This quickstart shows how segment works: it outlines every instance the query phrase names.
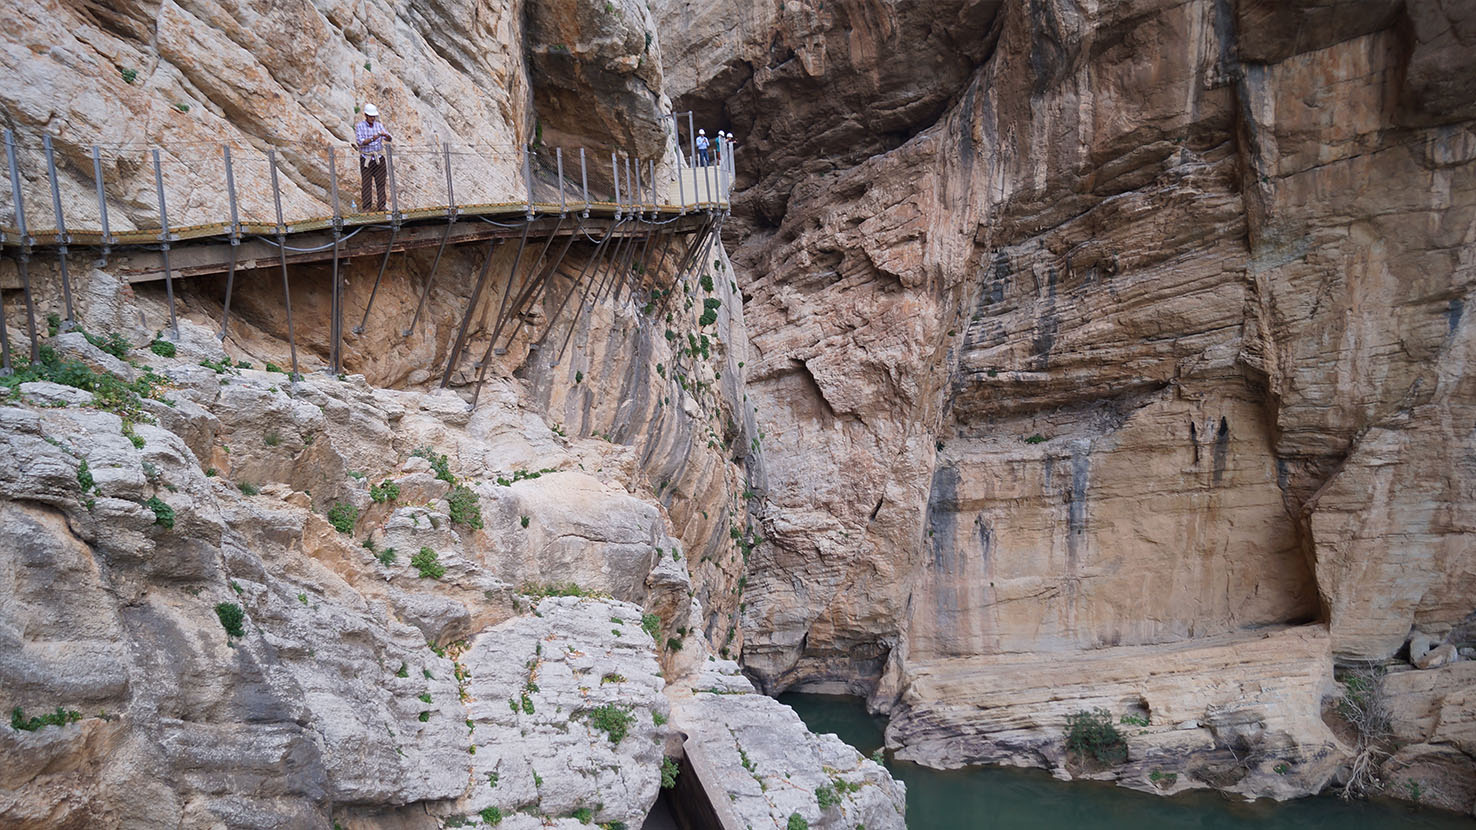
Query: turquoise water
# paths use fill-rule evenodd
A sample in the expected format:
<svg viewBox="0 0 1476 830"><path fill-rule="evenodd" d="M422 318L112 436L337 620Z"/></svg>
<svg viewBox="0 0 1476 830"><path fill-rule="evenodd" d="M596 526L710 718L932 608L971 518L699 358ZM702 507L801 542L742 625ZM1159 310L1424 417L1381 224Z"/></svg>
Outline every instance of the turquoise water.
<svg viewBox="0 0 1476 830"><path fill-rule="evenodd" d="M1279 803L1267 800L1250 803L1233 801L1210 791L1197 791L1164 798L1096 782L1058 782L1043 771L985 767L956 771L937 771L906 762L888 760L889 771L907 784L908 830L1157 830L1161 828L1200 828L1214 830L1474 830L1476 821L1450 813L1385 802L1347 802L1328 796ZM885 721L870 716L856 698L787 693L778 699L793 708L813 732L832 732L866 755L882 746Z"/></svg>

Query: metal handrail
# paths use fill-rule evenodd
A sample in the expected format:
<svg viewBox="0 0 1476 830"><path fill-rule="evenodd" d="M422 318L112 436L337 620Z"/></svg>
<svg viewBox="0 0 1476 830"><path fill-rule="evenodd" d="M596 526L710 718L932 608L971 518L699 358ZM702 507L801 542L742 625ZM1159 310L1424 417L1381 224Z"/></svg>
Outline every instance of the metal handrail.
<svg viewBox="0 0 1476 830"><path fill-rule="evenodd" d="M692 210L726 209L732 174L729 159L708 168L679 165L664 189L656 186L663 160L613 150L610 170L598 169L586 146L571 150L567 167L563 147L436 142L387 144L383 153L388 194L382 207L377 202L381 186L358 161L365 155L348 144L282 145L264 149L235 142L213 143L187 142L155 147L130 144L70 144L48 135L39 148L23 146L9 131L5 137L9 177L0 178L0 244L5 247L158 245L209 236L234 238L379 223L392 225L436 215L451 218L480 215L554 213L614 206L619 213L679 214Z"/></svg>

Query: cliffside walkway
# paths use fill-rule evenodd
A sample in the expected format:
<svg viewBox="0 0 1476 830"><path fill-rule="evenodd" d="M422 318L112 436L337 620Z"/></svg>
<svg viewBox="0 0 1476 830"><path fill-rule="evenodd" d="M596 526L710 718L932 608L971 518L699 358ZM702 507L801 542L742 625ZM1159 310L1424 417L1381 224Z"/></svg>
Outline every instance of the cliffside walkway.
<svg viewBox="0 0 1476 830"><path fill-rule="evenodd" d="M645 278L659 279L669 254L677 267L673 284L702 261L728 212L735 165L733 152L707 166L658 167L658 161L614 150L596 155L584 147L566 156L562 148L438 143L386 148L383 208L363 200L358 153L353 147L324 145L248 148L226 144L149 147L134 145L64 145L47 135L39 148L20 146L10 131L4 134L7 168L0 190L0 249L14 261L15 273L4 287L23 291L33 362L39 356L30 264L36 257L57 258L68 328L75 320L67 259L81 249L130 282L165 281L171 337L178 338L173 281L181 277L227 274L220 338L228 333L231 295L237 270L280 266L294 373L298 371L292 316L289 265L329 261L333 272L329 372L341 370L343 259L354 256L380 256L380 268L358 331L367 326L391 253L435 246L438 250L405 337L416 327L447 246L489 242L442 379L444 388L463 353L471 320L487 285L494 246L517 239L517 246L487 353L478 364L478 389L494 346L505 349L518 329L507 325L558 288L556 274L566 281L543 336L547 336L575 293L582 293L577 315L608 293L661 290ZM562 270L567 253L579 242L592 247L576 275ZM3 371L12 369L8 332L0 325ZM523 259L537 251L528 278L515 285Z"/></svg>

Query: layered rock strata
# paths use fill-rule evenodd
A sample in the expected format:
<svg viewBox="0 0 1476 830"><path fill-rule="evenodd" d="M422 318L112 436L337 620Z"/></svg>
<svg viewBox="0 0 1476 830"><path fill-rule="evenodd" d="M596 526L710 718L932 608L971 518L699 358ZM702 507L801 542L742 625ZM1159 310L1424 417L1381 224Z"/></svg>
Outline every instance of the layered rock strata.
<svg viewBox="0 0 1476 830"><path fill-rule="evenodd" d="M1027 654L1079 697L1051 708L1084 708L1102 671L1093 657L1139 647L1164 659L1266 626L1311 623L1329 634L1306 637L1301 668L1270 667L1268 675L1310 678L1284 741L1313 753L1329 746L1319 698L1334 695L1332 660L1397 660L1414 629L1463 646L1461 623L1475 608L1468 462L1474 422L1468 365L1476 160L1470 97L1476 78L1461 60L1476 20L1462 4L1123 2L1084 7L1053 2L916 8L902 4L747 4L720 36L672 2L660 12L673 97L729 122L750 151L732 227L754 354L749 389L765 439L764 535L744 612L745 664L764 688L809 687L858 692L895 717L888 741L936 764L965 758L932 742L956 732L981 745L1019 736L969 707L972 695L1028 698L1035 674L991 665ZM886 105L847 104L852 89L880 96L901 85L942 104L913 111L899 134ZM1234 661L1174 668L1197 685L1231 690L1260 670ZM1323 770L1288 787L1263 776L1213 786L1285 796L1321 787ZM1044 705L1031 710L1035 740L1050 743L1060 724ZM965 71L924 71L897 56L954 57ZM944 33L984 32L978 49L948 50ZM1143 678L1124 685L1119 708L1152 687ZM1215 706L1256 706L1255 697L1230 691ZM852 139L875 124L895 141ZM886 31L890 49L868 49Z"/></svg>

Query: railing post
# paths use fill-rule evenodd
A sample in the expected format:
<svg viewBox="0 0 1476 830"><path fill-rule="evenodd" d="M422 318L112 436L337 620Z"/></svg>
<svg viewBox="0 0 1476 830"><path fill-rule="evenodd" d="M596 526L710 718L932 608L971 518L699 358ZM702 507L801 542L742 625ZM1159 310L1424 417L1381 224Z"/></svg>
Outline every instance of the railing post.
<svg viewBox="0 0 1476 830"><path fill-rule="evenodd" d="M693 170L696 170L697 160L695 139L696 135L695 131L692 111L690 109L686 114L688 119L690 150L689 163ZM694 177L694 191L695 189L695 175Z"/></svg>
<svg viewBox="0 0 1476 830"><path fill-rule="evenodd" d="M625 159L625 168L626 190L627 197L633 209L631 212L638 215L641 213L640 196L639 190L632 186L631 166L631 159L628 154Z"/></svg>
<svg viewBox="0 0 1476 830"><path fill-rule="evenodd" d="M394 163L394 152L392 143L385 143L385 153L391 210L389 218L393 229L398 229L400 222L400 213L398 209L397 192Z"/></svg>
<svg viewBox="0 0 1476 830"><path fill-rule="evenodd" d="M614 186L614 195L616 208L615 217L617 220L621 218L622 212L622 207L620 185L620 168L617 153L613 150L611 154L612 164L612 179Z"/></svg>
<svg viewBox="0 0 1476 830"><path fill-rule="evenodd" d="M686 212L684 185L685 172L682 165L678 164L676 168L679 196L679 215L684 216Z"/></svg>
<svg viewBox="0 0 1476 830"><path fill-rule="evenodd" d="M336 148L329 144L327 151L330 176L330 197L332 213L332 221L335 229L342 228L342 220L336 171Z"/></svg>
<svg viewBox="0 0 1476 830"><path fill-rule="evenodd" d="M522 164L527 194L526 217L529 222L534 218L534 210L533 206L534 196L534 187L531 172L530 151L528 145L524 144L522 149L523 155Z"/></svg>
<svg viewBox="0 0 1476 830"><path fill-rule="evenodd" d="M109 220L105 193L103 172L99 147L95 143L91 148L94 172L94 176L99 212L102 235L102 254L104 262L108 254L112 241L112 237L110 233Z"/></svg>
<svg viewBox="0 0 1476 830"><path fill-rule="evenodd" d="M281 203L280 189L275 149L269 149L268 156L276 219L277 240L284 293L284 301L289 333L289 344L292 367L292 374L289 379L294 383L300 378L299 366L295 346L295 332L291 307L285 239L286 231Z"/></svg>
<svg viewBox="0 0 1476 830"><path fill-rule="evenodd" d="M4 133L16 220L16 227L20 237L20 242L23 248L27 248L34 242L28 234L21 183L18 171L18 162L13 131L8 130Z"/></svg>
<svg viewBox="0 0 1476 830"><path fill-rule="evenodd" d="M24 210L24 201L18 169L18 159L15 147L13 131L7 130L4 134L17 228L20 238L21 249L17 257L17 264L21 279L26 308L30 346L30 360L32 364L39 362L39 347L28 268L30 249L33 240L29 237ZM8 336L4 348L4 366L9 369ZM0 315L0 330L4 329L4 318Z"/></svg>
<svg viewBox="0 0 1476 830"><path fill-rule="evenodd" d="M560 216L564 216L567 213L564 189L564 173L562 153L562 148L557 146L556 151L557 173L558 174L559 190Z"/></svg>
<svg viewBox="0 0 1476 830"><path fill-rule="evenodd" d="M447 193L448 219L455 221L459 213L456 206L449 148L449 142L443 142L442 146L443 152L443 160Z"/></svg>
<svg viewBox="0 0 1476 830"><path fill-rule="evenodd" d="M175 341L179 340L179 331L176 313L169 254L171 242L165 196L162 181L162 172L159 148L152 148L152 155L156 184L156 190L161 227L159 236L161 244L161 255L164 273L172 334Z"/></svg>
<svg viewBox="0 0 1476 830"><path fill-rule="evenodd" d="M222 144L226 179L226 186L230 213L229 236L231 251L221 328L217 338L223 341L227 335L234 278L238 259L240 239L238 206L234 180L233 163L229 144Z"/></svg>
<svg viewBox="0 0 1476 830"><path fill-rule="evenodd" d="M582 216L587 219L590 206L587 175L586 157L585 148L581 146L580 153L581 184L583 201L584 204Z"/></svg>
<svg viewBox="0 0 1476 830"><path fill-rule="evenodd" d="M69 329L75 318L67 262L69 239L61 203L53 142L50 134L43 134L43 144L57 230L58 260L63 291L66 316L64 323Z"/></svg>
<svg viewBox="0 0 1476 830"><path fill-rule="evenodd" d="M655 164L654 158L648 161L648 174L653 215L659 213L659 198L656 189Z"/></svg>

